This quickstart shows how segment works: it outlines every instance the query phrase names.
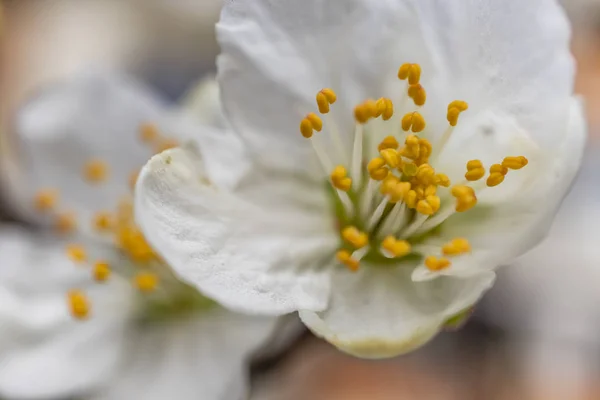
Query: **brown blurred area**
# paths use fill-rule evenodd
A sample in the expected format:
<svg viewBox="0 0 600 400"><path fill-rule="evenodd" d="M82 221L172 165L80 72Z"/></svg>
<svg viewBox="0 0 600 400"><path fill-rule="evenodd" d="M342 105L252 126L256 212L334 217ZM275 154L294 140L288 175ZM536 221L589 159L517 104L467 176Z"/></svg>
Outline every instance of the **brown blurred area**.
<svg viewBox="0 0 600 400"><path fill-rule="evenodd" d="M19 104L41 86L65 77L82 68L91 66L124 70L141 78L175 101L189 85L212 68L218 49L214 40L213 25L218 16L219 0L198 1L152 0L3 0L4 11L0 66L0 130L10 133L10 117ZM521 349L537 346L535 342L514 343L503 326L495 326L476 317L460 332L443 334L437 340L411 355L387 361L369 361L356 359L340 353L325 343L308 335L283 358L260 370L254 395L255 400L417 400L510 400L587 400L600 399L600 376L594 368L574 372L565 365L556 365L557 374L534 370L523 359ZM574 25L573 51L578 63L577 92L585 97L592 141L596 143L600 140L600 0L565 0ZM553 357L549 352L548 363L564 363L571 357ZM589 349L575 343L573 353L587 353ZM561 351L549 346L540 352Z"/></svg>

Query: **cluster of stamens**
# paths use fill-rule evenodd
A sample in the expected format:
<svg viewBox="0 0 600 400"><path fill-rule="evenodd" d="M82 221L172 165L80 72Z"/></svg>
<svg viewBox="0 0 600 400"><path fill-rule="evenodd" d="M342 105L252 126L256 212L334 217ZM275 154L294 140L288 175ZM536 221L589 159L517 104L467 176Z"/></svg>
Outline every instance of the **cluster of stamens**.
<svg viewBox="0 0 600 400"><path fill-rule="evenodd" d="M352 156L347 165L333 165L322 145L321 138L314 136L314 132L321 132L324 128L323 119L338 98L331 88L322 89L316 96L318 110L321 116L310 112L300 123L300 133L310 141L344 210L344 214L340 216L342 246L336 255L338 261L352 271L357 271L363 258L374 254L389 259L399 259L413 254L421 257L425 266L431 271L440 271L451 267L451 258L471 252L469 240L458 237L444 244L434 254L423 254L415 249L419 244L419 237L436 227L455 212L466 212L477 205L476 188L493 187L502 183L509 171L523 168L529 161L523 156L507 157L487 169L479 159L467 161L464 180L452 184L448 176L434 168L435 161L458 123L460 115L468 109L468 104L460 100L451 101L447 109L448 128L438 139L435 146L425 137L427 124L419 109L425 105L427 96L421 81L421 67L417 64L403 64L398 71L398 78L406 82L404 99L411 99L415 108L394 119L394 103L389 98L369 99L354 108L355 130ZM377 156L364 160L364 136L369 133L369 122L379 118L387 123L386 128L391 133L377 144ZM334 140L341 143L339 135L335 126L330 130ZM487 176L484 185L472 186Z"/></svg>
<svg viewBox="0 0 600 400"><path fill-rule="evenodd" d="M151 293L158 287L160 280L157 270L161 264L161 260L152 249L133 220L133 211L132 196L129 194L119 201L113 211L97 211L90 222L92 230L102 238L112 240L122 256L119 262L119 272L131 277L132 286L142 293ZM58 190L51 188L39 190L34 199L34 206L37 211L50 217L57 232L63 236L76 232L79 227L75 212L60 210L60 194ZM89 268L94 282L103 283L110 279L114 266L106 259L91 259L85 246L71 242L66 249L66 255L76 265ZM151 146L154 154L176 146L178 142L160 134L158 128L152 124L142 124L139 130L139 138L142 143ZM110 179L110 166L101 159L91 159L82 166L82 179L91 185L100 185ZM85 319L90 315L91 303L82 289L72 289L67 295L70 312L76 319ZM139 170L131 172L128 183L132 192L136 183ZM126 264L131 268L122 268Z"/></svg>

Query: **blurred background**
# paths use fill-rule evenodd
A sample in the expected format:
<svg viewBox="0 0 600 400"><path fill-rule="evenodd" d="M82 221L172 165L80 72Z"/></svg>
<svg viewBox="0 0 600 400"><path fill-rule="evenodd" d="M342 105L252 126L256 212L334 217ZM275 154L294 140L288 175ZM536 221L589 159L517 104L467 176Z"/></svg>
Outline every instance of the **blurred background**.
<svg viewBox="0 0 600 400"><path fill-rule="evenodd" d="M578 62L577 92L585 97L591 134L583 170L563 208L548 240L529 255L501 271L498 283L462 330L444 334L418 352L399 359L376 362L353 359L337 352L330 346L307 334L283 356L256 366L256 398L279 400L322 399L367 400L434 399L600 399L600 248L598 244L600 215L600 0L563 0L573 25L573 51ZM191 85L214 68L214 59L218 51L213 30L220 8L220 0L2 0L3 14L0 19L3 32L0 53L0 133L10 135L11 118L16 108L42 87L86 68L112 68L127 71L154 87L173 102L182 97Z"/></svg>

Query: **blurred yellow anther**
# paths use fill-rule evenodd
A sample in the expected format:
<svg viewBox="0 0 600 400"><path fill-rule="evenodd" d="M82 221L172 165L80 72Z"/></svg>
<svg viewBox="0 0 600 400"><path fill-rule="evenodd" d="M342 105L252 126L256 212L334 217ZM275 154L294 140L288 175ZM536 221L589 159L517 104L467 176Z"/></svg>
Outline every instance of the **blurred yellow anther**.
<svg viewBox="0 0 600 400"><path fill-rule="evenodd" d="M451 183L449 179L446 175L442 173L438 173L435 177L435 184L436 184L443 187L449 187Z"/></svg>
<svg viewBox="0 0 600 400"><path fill-rule="evenodd" d="M341 166L337 166L332 172L330 176L332 184L335 188L347 192L351 188L352 184L352 179L347 176L347 171L345 167Z"/></svg>
<svg viewBox="0 0 600 400"><path fill-rule="evenodd" d="M455 100L448 105L447 118L448 121L451 126L455 126L457 125L459 114L468 109L468 105L465 101Z"/></svg>
<svg viewBox="0 0 600 400"><path fill-rule="evenodd" d="M397 151L397 150L389 148L380 151L380 155L381 157L386 163L390 168L396 168L400 165L402 161L400 156Z"/></svg>
<svg viewBox="0 0 600 400"><path fill-rule="evenodd" d="M354 272L358 271L359 267L359 261L353 258L350 252L346 250L340 250L336 253L336 257L338 261L346 266L350 271Z"/></svg>
<svg viewBox="0 0 600 400"><path fill-rule="evenodd" d="M335 93L332 89L326 88L318 92L316 96L316 100L319 110L320 114L327 114L330 110L330 105L336 103L334 102L338 99Z"/></svg>
<svg viewBox="0 0 600 400"><path fill-rule="evenodd" d="M105 212L99 212L95 214L93 222L93 226L96 230L100 232L104 232L109 231L113 229L115 225L115 220L112 214Z"/></svg>
<svg viewBox="0 0 600 400"><path fill-rule="evenodd" d="M165 151L179 146L179 142L175 139L166 138L161 140L160 141L156 146L154 150L157 154Z"/></svg>
<svg viewBox="0 0 600 400"><path fill-rule="evenodd" d="M393 104L391 100L387 98L380 98L376 103L376 110L375 117L381 116L383 120L388 121L393 115L394 111Z"/></svg>
<svg viewBox="0 0 600 400"><path fill-rule="evenodd" d="M522 156L517 156L519 157L505 157L502 163L502 166L506 168L514 170L518 170L522 168L528 164L528 160L526 157Z"/></svg>
<svg viewBox="0 0 600 400"><path fill-rule="evenodd" d="M71 244L67 246L66 251L68 257L73 261L77 263L82 263L86 262L87 258L87 253L84 247L80 245L75 244Z"/></svg>
<svg viewBox="0 0 600 400"><path fill-rule="evenodd" d="M409 86L408 91L408 95L413 101L416 106L423 106L426 102L426 98L427 98L425 89L423 88L421 84L417 84Z"/></svg>
<svg viewBox="0 0 600 400"><path fill-rule="evenodd" d="M116 244L131 260L139 264L144 264L156 259L156 255L141 232L137 227L129 225L121 226L116 233Z"/></svg>
<svg viewBox="0 0 600 400"><path fill-rule="evenodd" d="M450 267L451 263L447 258L443 257L438 258L434 256L429 256L425 258L425 266L431 271L440 271L449 267Z"/></svg>
<svg viewBox="0 0 600 400"><path fill-rule="evenodd" d="M417 193L413 190L409 190L405 196L404 201L405 202L407 207L411 209L415 208L417 204Z"/></svg>
<svg viewBox="0 0 600 400"><path fill-rule="evenodd" d="M367 166L367 170L371 178L377 181L381 181L387 177L389 173L389 169L387 168L386 163L384 159L380 157L375 157L369 162Z"/></svg>
<svg viewBox="0 0 600 400"><path fill-rule="evenodd" d="M406 162L402 165L402 169L401 169L403 174L408 177L412 177L416 175L418 170L418 168L416 164L411 162Z"/></svg>
<svg viewBox="0 0 600 400"><path fill-rule="evenodd" d="M392 236L387 236L382 242L381 247L387 254L395 258L399 258L403 257L407 255L411 252L411 245L405 240L398 240Z"/></svg>
<svg viewBox="0 0 600 400"><path fill-rule="evenodd" d="M134 284L137 289L145 293L149 293L155 290L158 284L159 280L157 275L153 273L149 272L139 272L134 278Z"/></svg>
<svg viewBox="0 0 600 400"><path fill-rule="evenodd" d="M90 305L87 297L82 291L78 290L70 290L68 293L68 299L69 309L72 316L77 319L84 319L88 317L90 310Z"/></svg>
<svg viewBox="0 0 600 400"><path fill-rule="evenodd" d="M43 189L38 192L35 197L34 201L35 207L38 211L43 212L49 211L53 209L56 205L58 201L59 195L58 191L54 189Z"/></svg>
<svg viewBox="0 0 600 400"><path fill-rule="evenodd" d="M393 149L397 150L399 145L398 141L397 140L394 136L386 136L378 146L378 151L381 151L385 149Z"/></svg>
<svg viewBox="0 0 600 400"><path fill-rule="evenodd" d="M402 65L399 69L398 73L398 77L400 80L404 80L408 79L409 85L414 85L419 83L421 74L421 68L419 64L413 64L407 63Z"/></svg>
<svg viewBox="0 0 600 400"><path fill-rule="evenodd" d="M110 277L111 271L110 265L107 262L103 261L99 261L94 264L93 272L93 276L95 280L99 282L103 282L105 281Z"/></svg>
<svg viewBox="0 0 600 400"><path fill-rule="evenodd" d="M159 137L159 131L156 125L151 123L142 123L139 128L139 137L142 142L147 143L151 143Z"/></svg>
<svg viewBox="0 0 600 400"><path fill-rule="evenodd" d="M425 120L421 114L417 112L413 112L405 115L402 119L401 125L403 130L407 131L411 130L416 133L421 132L425 129L426 125Z"/></svg>
<svg viewBox="0 0 600 400"><path fill-rule="evenodd" d="M468 240L464 238L455 238L443 246L442 249L443 254L448 256L453 255L457 255L470 252L471 248L470 244Z"/></svg>
<svg viewBox="0 0 600 400"><path fill-rule="evenodd" d="M463 185L457 185L451 188L451 193L457 200L455 208L457 212L464 212L472 208L476 205L477 201L476 197L475 192L471 187Z"/></svg>
<svg viewBox="0 0 600 400"><path fill-rule="evenodd" d="M128 179L129 188L133 191L134 190L139 176L140 170L136 170L136 171L131 172Z"/></svg>
<svg viewBox="0 0 600 400"><path fill-rule="evenodd" d="M93 183L98 183L104 181L107 177L109 172L108 166L105 162L101 160L95 159L87 162L84 167L84 177L88 182Z"/></svg>
<svg viewBox="0 0 600 400"><path fill-rule="evenodd" d="M372 100L368 100L363 103L355 107L354 111L354 115L357 122L361 124L364 124L369 121L369 119L377 117L377 110L378 110L376 102Z"/></svg>
<svg viewBox="0 0 600 400"><path fill-rule="evenodd" d="M65 212L57 215L54 222L54 227L59 234L68 234L74 231L77 227L77 222L76 218L74 214L70 212Z"/></svg>
<svg viewBox="0 0 600 400"><path fill-rule="evenodd" d="M320 117L313 113L309 113L301 122L300 127L301 134L306 138L311 138L313 134L313 131L318 131L319 133L322 129L323 125L322 121Z"/></svg>
<svg viewBox="0 0 600 400"><path fill-rule="evenodd" d="M480 160L470 160L466 165L467 171L465 174L465 178L469 181L476 181L482 178L485 174L485 170Z"/></svg>
<svg viewBox="0 0 600 400"><path fill-rule="evenodd" d="M367 245L369 239L367 234L358 230L355 226L348 226L343 229L341 233L343 239L357 249L361 248Z"/></svg>
<svg viewBox="0 0 600 400"><path fill-rule="evenodd" d="M387 193L386 193L389 197L389 201L392 203L396 203L404 200L407 194L411 189L411 184L408 182L399 182L399 181L394 184L389 185L387 189Z"/></svg>

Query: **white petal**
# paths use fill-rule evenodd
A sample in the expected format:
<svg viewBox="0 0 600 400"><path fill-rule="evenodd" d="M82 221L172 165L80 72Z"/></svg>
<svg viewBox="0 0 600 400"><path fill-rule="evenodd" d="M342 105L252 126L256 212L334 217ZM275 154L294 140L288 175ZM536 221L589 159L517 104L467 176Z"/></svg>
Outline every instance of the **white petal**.
<svg viewBox="0 0 600 400"><path fill-rule="evenodd" d="M332 298L328 309L322 312L301 311L300 316L307 326L316 334L324 338L343 351L360 357L373 358L389 357L408 352L417 348L426 343L435 336L449 318L473 305L493 283L495 278L494 272L469 279L444 278L429 282L413 283L410 278L411 269L407 268L389 269L363 265L358 273L351 273L345 270L338 271L332 283L336 289L332 294Z"/></svg>
<svg viewBox="0 0 600 400"><path fill-rule="evenodd" d="M43 91L23 107L16 116L14 142L9 163L8 177L11 184L8 191L12 205L28 219L38 221L42 218L33 210L33 198L38 189L53 188L60 190L60 210L77 213L82 229L88 229L93 212L111 210L123 196L130 194L129 176L139 170L155 151L152 145L146 145L139 138L139 128L141 123L154 123L165 136L176 135L176 139L189 134L190 128L168 114L164 106L153 93L138 83L124 76L94 73L80 76ZM92 159L100 159L109 165L109 176L105 183L90 184L83 179L84 165Z"/></svg>
<svg viewBox="0 0 600 400"><path fill-rule="evenodd" d="M55 239L38 237L19 229L5 228L0 232L0 334L0 396L8 398L60 398L80 395L105 384L118 364L122 349L124 332L131 312L129 291L115 279L105 285L94 285L88 270L69 262L64 253L64 243ZM84 289L92 301L92 315L87 321L75 321L68 311L67 291L74 288Z"/></svg>
<svg viewBox="0 0 600 400"><path fill-rule="evenodd" d="M175 396L179 400L242 400L246 398L248 391L249 368L248 364L251 353L271 336L277 319L245 316L231 313L219 308L210 312L201 313L184 319L152 323L145 325L139 325L130 330L126 350L120 372L107 391L93 398L99 400L116 400L140 398L147 400L163 400Z"/></svg>
<svg viewBox="0 0 600 400"><path fill-rule="evenodd" d="M136 191L136 207L137 219L147 238L179 275L186 281L197 287L201 292L233 310L282 314L301 308L319 310L325 308L329 292L329 281L326 271L316 269L325 257L332 256L338 241L332 223L318 213L302 212L290 215L273 209L262 208L217 186L204 175L200 155L190 150L174 149L153 157L141 172Z"/></svg>
<svg viewBox="0 0 600 400"><path fill-rule="evenodd" d="M223 51L218 60L219 76L226 113L235 130L243 135L254 152L270 151L267 161L292 167L311 155L309 146L298 133L298 124L305 114L316 109L315 93L322 88L331 87L337 92L339 101L333 107L332 115L344 135L352 134L352 108L364 99L385 96L397 98L404 86L395 78L398 67L405 62L423 63L423 82L430 94L427 108L433 105L431 126L441 126L435 120L445 124L445 105L458 98L470 102L470 114L491 109L500 109L512 115L539 140L550 146L559 133L555 129L566 117L566 105L573 88L573 63L568 49L569 29L563 12L554 0L471 1L407 0L402 1L340 0L278 1L251 0L226 3L216 32Z"/></svg>
<svg viewBox="0 0 600 400"><path fill-rule="evenodd" d="M228 123L223 113L221 103L219 86L214 76L209 76L202 79L198 84L194 86L186 96L182 104L183 112L198 120L200 123L214 127L224 129L228 127Z"/></svg>

